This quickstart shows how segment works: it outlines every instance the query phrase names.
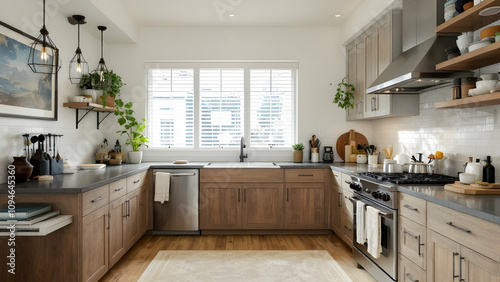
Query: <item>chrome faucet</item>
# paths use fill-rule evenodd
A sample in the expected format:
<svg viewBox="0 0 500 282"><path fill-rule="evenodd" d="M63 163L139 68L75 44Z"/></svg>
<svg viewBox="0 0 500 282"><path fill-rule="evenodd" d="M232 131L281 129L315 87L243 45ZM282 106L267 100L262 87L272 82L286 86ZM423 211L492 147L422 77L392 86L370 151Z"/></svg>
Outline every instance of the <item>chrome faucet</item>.
<svg viewBox="0 0 500 282"><path fill-rule="evenodd" d="M242 135L240 142L240 154L239 156L240 162L244 162L244 158L248 158L248 155L244 153L243 149L246 148L244 137Z"/></svg>

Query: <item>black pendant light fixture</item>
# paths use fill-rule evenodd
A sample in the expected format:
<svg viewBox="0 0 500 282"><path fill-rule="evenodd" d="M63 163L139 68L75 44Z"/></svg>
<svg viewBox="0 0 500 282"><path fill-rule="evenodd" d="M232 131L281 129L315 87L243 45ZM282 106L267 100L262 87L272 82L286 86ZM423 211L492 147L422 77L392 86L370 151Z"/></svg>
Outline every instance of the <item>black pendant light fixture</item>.
<svg viewBox="0 0 500 282"><path fill-rule="evenodd" d="M85 17L81 15L74 15L71 17L67 17L70 24L78 26L78 46L72 59L69 64L69 78L72 84L79 84L83 75L89 75L89 68L88 64L85 59L80 48L80 25L85 24Z"/></svg>
<svg viewBox="0 0 500 282"><path fill-rule="evenodd" d="M98 64L96 68L91 74L93 86L94 89L107 89L110 85L111 82L108 74L108 70L105 63L103 56L103 32L108 28L105 26L97 26L98 30L100 30L101 34L101 57Z"/></svg>
<svg viewBox="0 0 500 282"><path fill-rule="evenodd" d="M40 35L38 37L31 45L28 61L28 64L32 71L36 73L51 74L57 73L61 66L58 55L58 50L56 46L52 40L49 36L49 33L45 25L45 0L43 0L43 25L40 31Z"/></svg>

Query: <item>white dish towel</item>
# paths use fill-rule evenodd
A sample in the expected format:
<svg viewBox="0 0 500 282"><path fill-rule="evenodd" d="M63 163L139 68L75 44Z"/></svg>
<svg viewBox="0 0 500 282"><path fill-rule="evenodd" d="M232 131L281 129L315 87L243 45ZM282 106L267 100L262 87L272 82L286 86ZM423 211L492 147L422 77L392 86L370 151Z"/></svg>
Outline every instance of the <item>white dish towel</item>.
<svg viewBox="0 0 500 282"><path fill-rule="evenodd" d="M154 201L156 202L160 202L162 205L165 201L169 201L170 187L170 173L162 172L156 172L155 177L155 188Z"/></svg>
<svg viewBox="0 0 500 282"><path fill-rule="evenodd" d="M376 259L380 257L380 254L382 250L381 243L381 220L379 214L379 210L371 206L367 206L366 209L365 219L366 223L365 228L366 228L367 244L367 250L370 255Z"/></svg>
<svg viewBox="0 0 500 282"><path fill-rule="evenodd" d="M356 242L362 245L366 242L365 221L365 208L366 204L360 201L357 201L356 204Z"/></svg>

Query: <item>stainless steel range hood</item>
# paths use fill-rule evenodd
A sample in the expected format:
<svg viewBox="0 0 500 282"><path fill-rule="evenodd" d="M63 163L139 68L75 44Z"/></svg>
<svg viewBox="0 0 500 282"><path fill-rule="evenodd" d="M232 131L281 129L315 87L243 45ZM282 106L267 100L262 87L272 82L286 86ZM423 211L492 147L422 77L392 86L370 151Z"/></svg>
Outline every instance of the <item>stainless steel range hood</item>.
<svg viewBox="0 0 500 282"><path fill-rule="evenodd" d="M366 91L367 95L375 93L382 94L413 94L418 93L436 88L452 82L455 78L467 76L471 76L471 72L441 71L436 71L435 65L448 59L444 50L456 45L456 37L452 36L435 36L408 50L395 59L378 77Z"/></svg>
<svg viewBox="0 0 500 282"><path fill-rule="evenodd" d="M405 51L388 66L366 90L366 94L415 94L419 93L443 86L452 82L454 78L472 76L472 72L436 71L436 64L440 63L447 60L446 49L456 47L456 36L437 36L435 31L436 25L443 22L443 6L441 1L429 0L403 0L403 26L402 39Z"/></svg>

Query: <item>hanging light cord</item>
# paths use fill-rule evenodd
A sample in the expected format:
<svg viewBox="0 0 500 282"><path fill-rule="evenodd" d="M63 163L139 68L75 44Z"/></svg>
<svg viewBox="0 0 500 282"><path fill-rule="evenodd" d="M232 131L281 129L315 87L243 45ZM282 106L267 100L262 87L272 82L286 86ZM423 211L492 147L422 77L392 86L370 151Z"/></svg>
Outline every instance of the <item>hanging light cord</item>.
<svg viewBox="0 0 500 282"><path fill-rule="evenodd" d="M101 58L103 58L103 30L101 30Z"/></svg>

